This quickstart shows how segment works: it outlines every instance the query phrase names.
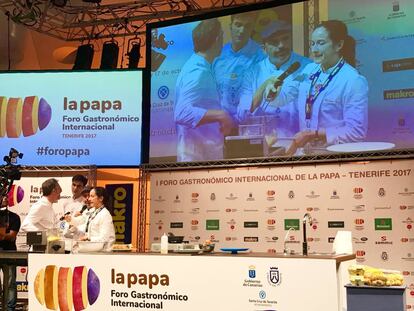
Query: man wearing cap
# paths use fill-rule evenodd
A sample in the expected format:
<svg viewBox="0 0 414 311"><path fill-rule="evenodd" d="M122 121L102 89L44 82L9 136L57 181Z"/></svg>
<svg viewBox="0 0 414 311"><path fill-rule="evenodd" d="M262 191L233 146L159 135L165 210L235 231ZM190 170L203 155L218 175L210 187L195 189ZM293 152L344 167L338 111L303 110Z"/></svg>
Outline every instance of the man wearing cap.
<svg viewBox="0 0 414 311"><path fill-rule="evenodd" d="M223 33L220 22L216 19L203 20L193 29L192 33L194 52L183 66L176 82L176 97L174 111L174 118L177 129L177 162L216 160L223 159L224 135L228 134L234 126L230 115L221 108L216 84L212 71L212 64L215 58L220 55L223 43Z"/></svg>
<svg viewBox="0 0 414 311"><path fill-rule="evenodd" d="M267 57L255 65L246 73L241 90L240 104L238 108L238 116L239 120L245 120L253 116L262 115L270 115L274 116L274 126L278 136L293 136L297 131L298 123L296 110L293 103L282 106L279 106L276 99L270 102L266 100L267 94L274 86L277 77L287 70L293 63L298 62L300 66L297 70L287 77L285 81L296 79L300 79L300 73L303 68L312 61L307 58L299 55L292 51L292 37L290 24L281 20L271 22L261 33L265 51ZM287 83L281 87L289 87Z"/></svg>
<svg viewBox="0 0 414 311"><path fill-rule="evenodd" d="M255 64L266 57L260 45L250 38L255 26L257 16L257 12L248 12L230 16L230 29L231 41L224 45L220 56L214 61L213 68L214 74L219 92L221 105L232 117L237 125L237 109L240 97L240 89L245 73L251 65Z"/></svg>

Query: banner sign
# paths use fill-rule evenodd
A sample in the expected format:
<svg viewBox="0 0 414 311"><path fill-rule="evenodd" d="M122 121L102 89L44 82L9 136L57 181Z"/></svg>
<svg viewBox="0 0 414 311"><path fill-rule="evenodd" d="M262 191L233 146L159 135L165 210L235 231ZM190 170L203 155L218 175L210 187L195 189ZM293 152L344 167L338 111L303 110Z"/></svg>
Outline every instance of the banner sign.
<svg viewBox="0 0 414 311"><path fill-rule="evenodd" d="M26 73L0 73L0 84L2 88L0 94L0 155L7 155L11 146L25 155L19 164L28 165L70 165L135 166L140 164L141 135L142 73L138 71L119 71L115 72L48 72Z"/></svg>
<svg viewBox="0 0 414 311"><path fill-rule="evenodd" d="M307 310L311 311L330 310L338 310L338 289L336 275L336 261L331 259L276 258L211 256L127 255L63 255L29 254L29 309L34 311L39 310L72 310L72 305L75 310L166 310L171 311L216 310L239 310L248 311L281 310L288 311ZM292 299L292 293L300 293L302 299Z"/></svg>
<svg viewBox="0 0 414 311"><path fill-rule="evenodd" d="M105 186L106 190L112 199L113 215L113 221L115 230L116 240L117 243L126 244L131 244L132 227L133 189L133 184L110 184Z"/></svg>
<svg viewBox="0 0 414 311"><path fill-rule="evenodd" d="M302 254L303 231L302 222L306 213L312 216L312 225L306 224L309 252L332 252L334 239L338 231L352 231L353 251L357 256L357 263L403 272L406 285L414 288L414 237L413 233L414 219L414 159L370 162L270 167L262 168L226 169L167 172L160 172L151 174L151 202L149 243L160 243L160 238L164 232L170 232L194 245L209 240L215 244L215 249L226 248L248 248L255 252L282 253L284 249ZM407 304L414 306L414 290L407 294Z"/></svg>

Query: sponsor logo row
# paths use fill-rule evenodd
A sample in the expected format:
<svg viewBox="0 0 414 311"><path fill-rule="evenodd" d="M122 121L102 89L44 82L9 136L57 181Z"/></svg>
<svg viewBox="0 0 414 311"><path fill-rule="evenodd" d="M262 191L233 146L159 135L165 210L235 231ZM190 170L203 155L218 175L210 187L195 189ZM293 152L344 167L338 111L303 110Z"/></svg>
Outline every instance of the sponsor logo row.
<svg viewBox="0 0 414 311"><path fill-rule="evenodd" d="M301 193L299 196L294 190L290 190L286 193L282 194L272 189L270 189L265 192L264 196L268 201L272 201L277 198L286 197L292 200L298 197L305 197L309 199L314 199L322 197L322 195L313 190L312 190L305 194ZM240 196L231 192L227 194L222 198L213 192L209 194L209 200L214 201L218 199L235 200L254 201L258 198L251 191L246 195ZM196 203L207 195L201 194L197 192L193 192L188 196L183 197L176 193L173 203L180 203L189 200L194 203ZM362 199L366 191L365 191L363 187L354 187L351 193L347 193L346 195L352 195L356 199ZM401 189L403 190L391 194L397 194L401 196L414 196L414 191L407 188ZM337 190L332 190L328 197L328 198L334 200L342 198ZM385 188L381 187L376 190L376 192L378 197L384 197L388 194ZM163 202L168 199L159 194L156 198L152 199L157 202ZM372 195L371 189L368 194ZM263 196L259 197L263 199ZM400 170L404 172L405 170Z"/></svg>
<svg viewBox="0 0 414 311"><path fill-rule="evenodd" d="M238 227L249 228L266 228L269 230L275 230L277 225L282 221L272 218L267 219L267 220L260 222L256 220L242 221L240 223L233 219L224 221L219 219L206 219L205 222L197 219L193 219L187 223L188 222L179 221L166 223L161 220L155 221L152 225L157 227L160 230L164 229L168 224L170 229L183 229L189 227L193 230L197 230L202 229L203 224L205 230L221 230L221 223L225 225L223 227L233 230L237 229ZM373 218L373 228L377 231L389 231L393 230L393 218ZM300 219L284 219L283 222L284 230L294 229L295 230L300 230ZM335 229L348 227L344 220L331 220L326 223L327 228ZM357 218L353 220L352 226L357 230L360 231L365 230L366 222L365 218ZM411 230L413 226L413 220L409 217L400 222L409 230ZM311 229L316 230L320 228L320 222L315 218L312 219Z"/></svg>
<svg viewBox="0 0 414 311"><path fill-rule="evenodd" d="M186 211L185 208L179 209L174 209L174 208L167 210L157 208L153 210L153 215L160 215L168 213L173 214L183 214L187 213L195 215L203 212L210 213L219 213L223 212L230 213L237 213L241 212L245 213L252 212L258 213L259 212L264 212L268 214L276 213L280 211L287 212L299 212L303 210L298 207L294 207L280 208L274 205L270 206L262 207L258 206L241 208L229 207L222 209L215 206L213 207L202 208L198 207L192 207ZM354 205L348 208L340 205L325 207L310 206L305 208L306 212L322 212L326 211L331 212L341 211L363 212L370 211L397 210L402 213L414 210L414 205L403 205L403 204L393 207L390 205L380 205L369 207L364 204L357 204L359 205Z"/></svg>

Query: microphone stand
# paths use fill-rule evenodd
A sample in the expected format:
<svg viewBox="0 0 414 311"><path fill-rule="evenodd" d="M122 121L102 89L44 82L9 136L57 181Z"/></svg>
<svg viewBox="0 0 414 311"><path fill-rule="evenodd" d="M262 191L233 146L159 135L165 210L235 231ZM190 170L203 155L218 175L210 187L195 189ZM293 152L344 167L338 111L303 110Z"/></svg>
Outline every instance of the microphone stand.
<svg viewBox="0 0 414 311"><path fill-rule="evenodd" d="M308 254L308 246L306 232L306 222L304 219L303 224L303 241L302 246L303 256L307 256Z"/></svg>
<svg viewBox="0 0 414 311"><path fill-rule="evenodd" d="M302 246L303 256L307 256L308 254L308 247L306 231L306 221L307 219L310 224L312 223L312 219L310 215L311 214L306 213L304 216L302 226L303 224L303 241Z"/></svg>

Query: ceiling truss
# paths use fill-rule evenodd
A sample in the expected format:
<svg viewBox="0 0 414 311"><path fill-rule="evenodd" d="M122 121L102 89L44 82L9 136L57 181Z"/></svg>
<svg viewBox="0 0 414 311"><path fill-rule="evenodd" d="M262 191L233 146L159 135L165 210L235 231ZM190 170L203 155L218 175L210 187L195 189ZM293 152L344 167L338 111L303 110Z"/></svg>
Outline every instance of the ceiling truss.
<svg viewBox="0 0 414 311"><path fill-rule="evenodd" d="M58 0L0 0L0 9L13 21L26 26L38 32L66 41L78 41L82 42L110 38L130 36L139 36L145 40L145 30L148 23L187 16L202 14L222 9L256 3L270 2L270 0L154 0L141 0L110 4L105 4L105 0L100 4L85 2L81 0L68 0L65 6L61 7L54 5Z"/></svg>

